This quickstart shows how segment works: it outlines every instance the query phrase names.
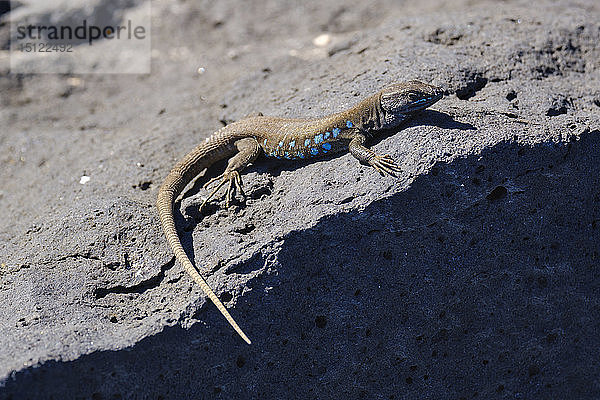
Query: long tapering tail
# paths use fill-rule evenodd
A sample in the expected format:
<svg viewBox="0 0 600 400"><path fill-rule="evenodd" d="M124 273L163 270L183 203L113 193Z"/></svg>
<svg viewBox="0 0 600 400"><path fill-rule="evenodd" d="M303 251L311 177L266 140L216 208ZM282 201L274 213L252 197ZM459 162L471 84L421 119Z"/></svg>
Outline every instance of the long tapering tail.
<svg viewBox="0 0 600 400"><path fill-rule="evenodd" d="M191 174L188 168L185 172L178 170L176 166L167 177L161 187L158 194L157 204L160 220L169 245L174 253L177 260L181 263L185 270L201 288L244 341L251 345L250 340L238 325L222 303L201 275L197 271L188 257L183 248L176 230L173 214L173 204L175 199L187 184L186 180Z"/></svg>

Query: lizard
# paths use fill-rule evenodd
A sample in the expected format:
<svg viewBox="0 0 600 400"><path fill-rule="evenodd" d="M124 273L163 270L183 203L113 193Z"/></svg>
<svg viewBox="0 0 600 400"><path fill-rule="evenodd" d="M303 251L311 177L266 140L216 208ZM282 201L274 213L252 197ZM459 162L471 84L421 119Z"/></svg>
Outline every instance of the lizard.
<svg viewBox="0 0 600 400"><path fill-rule="evenodd" d="M365 142L382 131L396 128L407 119L438 101L443 95L442 89L419 81L392 83L348 109L319 118L284 118L259 115L247 117L222 127L191 151L172 168L159 189L157 200L158 214L169 245L179 262L245 342L252 343L189 259L181 244L174 221L173 210L175 201L186 186L201 172L217 161L228 158L228 163L223 173L211 179L204 186L205 190L215 182L219 182L203 202L200 210L224 185L228 185L225 194L226 208L233 201L235 194L244 195L240 173L261 154L272 158L294 160L307 160L338 152L348 151L362 163L374 167L382 176L386 174L394 176L401 171L399 167L389 155L380 155L365 146Z"/></svg>

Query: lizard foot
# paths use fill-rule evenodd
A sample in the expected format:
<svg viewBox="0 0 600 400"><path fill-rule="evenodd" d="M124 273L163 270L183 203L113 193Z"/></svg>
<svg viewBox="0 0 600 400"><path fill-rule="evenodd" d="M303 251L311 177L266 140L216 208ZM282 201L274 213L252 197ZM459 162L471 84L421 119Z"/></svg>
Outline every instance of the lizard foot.
<svg viewBox="0 0 600 400"><path fill-rule="evenodd" d="M401 171L401 169L389 155L379 156L381 155L376 155L373 159L369 161L369 164L375 168L383 177L386 173L396 178L396 173Z"/></svg>
<svg viewBox="0 0 600 400"><path fill-rule="evenodd" d="M228 208L233 200L236 192L238 192L241 196L245 197L245 194L242 188L242 184L241 177L238 171L233 171L224 173L208 181L202 188L206 189L212 184L220 180L221 181L213 191L209 195L199 207L199 211L201 211L208 201L215 196L219 189L227 183L229 183L226 193L226 207Z"/></svg>

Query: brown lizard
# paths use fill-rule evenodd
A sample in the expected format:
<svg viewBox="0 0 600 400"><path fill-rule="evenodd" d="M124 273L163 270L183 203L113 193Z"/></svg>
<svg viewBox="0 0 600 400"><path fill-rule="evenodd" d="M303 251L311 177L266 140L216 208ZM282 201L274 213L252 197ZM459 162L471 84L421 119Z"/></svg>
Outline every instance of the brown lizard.
<svg viewBox="0 0 600 400"><path fill-rule="evenodd" d="M390 84L349 109L320 118L299 119L258 116L248 117L221 128L189 153L173 167L160 188L157 201L159 216L170 247L186 271L198 284L240 336L250 345L249 339L234 320L225 307L195 268L183 248L177 233L173 215L173 205L179 194L198 174L218 160L229 158L228 164L223 174L210 180L204 188L217 181L221 181L202 204L201 209L223 185L228 184L226 192L226 207L230 204L236 192L244 196L240 173L262 153L269 157L297 160L314 158L335 152L348 151L361 162L372 166L380 173L394 175L401 170L389 155L379 155L363 145L367 139L383 130L396 128L408 118L438 101L443 95L440 88L417 81Z"/></svg>

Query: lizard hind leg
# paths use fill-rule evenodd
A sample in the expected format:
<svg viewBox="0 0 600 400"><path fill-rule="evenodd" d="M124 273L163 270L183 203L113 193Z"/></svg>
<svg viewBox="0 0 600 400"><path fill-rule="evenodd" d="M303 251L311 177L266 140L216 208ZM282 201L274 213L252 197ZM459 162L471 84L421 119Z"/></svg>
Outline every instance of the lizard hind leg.
<svg viewBox="0 0 600 400"><path fill-rule="evenodd" d="M215 182L220 181L216 188L213 190L200 206L200 211L205 206L210 199L214 197L221 187L228 183L225 199L227 209L233 201L236 192L245 198L245 194L243 190L240 172L256 159L260 153L261 149L256 139L252 138L244 138L236 142L235 145L238 151L229 161L224 173L209 180L204 186L205 189Z"/></svg>
<svg viewBox="0 0 600 400"><path fill-rule="evenodd" d="M212 179L204 185L205 189L213 183L220 180L220 183L216 186L199 207L200 210L214 197L221 187L228 183L229 183L226 193L226 207L228 208L233 200L236 192L245 197L244 190L243 192L241 177L238 171L234 170L235 171L226 172Z"/></svg>

